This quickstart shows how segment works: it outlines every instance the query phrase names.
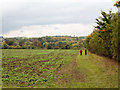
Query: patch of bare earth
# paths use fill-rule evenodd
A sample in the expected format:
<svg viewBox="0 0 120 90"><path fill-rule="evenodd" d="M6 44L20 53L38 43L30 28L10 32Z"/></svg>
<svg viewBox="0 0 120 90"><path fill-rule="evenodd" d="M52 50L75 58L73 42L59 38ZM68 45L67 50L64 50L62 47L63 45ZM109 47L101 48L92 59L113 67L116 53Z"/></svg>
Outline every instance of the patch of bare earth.
<svg viewBox="0 0 120 90"><path fill-rule="evenodd" d="M71 81L78 82L85 82L85 75L81 72L77 70L77 66L76 59L74 59L71 63L67 64L61 64L61 66L57 69L56 73L57 79L56 77L55 82L59 84L68 83L73 82Z"/></svg>

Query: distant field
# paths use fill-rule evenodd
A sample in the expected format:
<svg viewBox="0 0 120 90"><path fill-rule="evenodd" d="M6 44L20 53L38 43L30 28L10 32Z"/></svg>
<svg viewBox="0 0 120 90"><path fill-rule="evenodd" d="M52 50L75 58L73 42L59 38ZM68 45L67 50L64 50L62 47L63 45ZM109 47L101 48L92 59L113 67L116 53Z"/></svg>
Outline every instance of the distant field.
<svg viewBox="0 0 120 90"><path fill-rule="evenodd" d="M80 56L79 54L79 50L39 50L21 49L5 49L7 50L3 50L2 57L2 62L3 72L2 78L3 84L3 88L8 88L25 87L44 88L48 88L52 87L57 88L61 87L74 88L117 88L118 86L118 66L117 62L113 61L103 57L98 56L94 54L88 53L88 55L86 57L83 52L83 56Z"/></svg>

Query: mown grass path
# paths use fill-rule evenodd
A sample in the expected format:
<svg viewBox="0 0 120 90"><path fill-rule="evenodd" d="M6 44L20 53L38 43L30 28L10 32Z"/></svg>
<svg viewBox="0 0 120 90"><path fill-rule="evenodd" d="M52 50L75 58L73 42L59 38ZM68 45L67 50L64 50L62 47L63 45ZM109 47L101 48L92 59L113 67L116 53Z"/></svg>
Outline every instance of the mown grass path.
<svg viewBox="0 0 120 90"><path fill-rule="evenodd" d="M2 57L2 64L3 70L2 74L3 88L15 88L19 87L24 88L22 87L29 88L27 87L38 88L118 88L118 64L116 61L109 59L108 58L96 55L89 52L88 55L84 55L84 51L82 56L80 55L79 54L79 50L23 50L19 50L10 49L6 50L3 50Z"/></svg>
<svg viewBox="0 0 120 90"><path fill-rule="evenodd" d="M118 65L117 61L112 60L105 57L103 57L93 54L89 52L88 55L84 55L84 53L81 57L81 55L77 55L76 59L74 59L74 62L76 62L76 66L75 68L77 69L75 69L78 73L81 78L80 79L76 78L76 80L74 80L68 83L63 84L62 88L63 87L74 88L118 88Z"/></svg>

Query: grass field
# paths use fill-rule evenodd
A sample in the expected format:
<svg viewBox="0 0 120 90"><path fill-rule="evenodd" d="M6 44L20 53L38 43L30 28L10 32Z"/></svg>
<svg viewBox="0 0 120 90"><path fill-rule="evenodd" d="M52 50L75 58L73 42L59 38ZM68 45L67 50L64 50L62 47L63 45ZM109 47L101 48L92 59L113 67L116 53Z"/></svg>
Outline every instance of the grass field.
<svg viewBox="0 0 120 90"><path fill-rule="evenodd" d="M30 88L28 87L41 88L89 88L118 88L118 63L115 61L104 57L98 56L94 54L88 53L87 57L86 55L85 57L84 52L82 56L79 55L79 50L38 50L12 49L7 49L2 51L2 64L3 70L2 74L3 88L19 88L23 87Z"/></svg>

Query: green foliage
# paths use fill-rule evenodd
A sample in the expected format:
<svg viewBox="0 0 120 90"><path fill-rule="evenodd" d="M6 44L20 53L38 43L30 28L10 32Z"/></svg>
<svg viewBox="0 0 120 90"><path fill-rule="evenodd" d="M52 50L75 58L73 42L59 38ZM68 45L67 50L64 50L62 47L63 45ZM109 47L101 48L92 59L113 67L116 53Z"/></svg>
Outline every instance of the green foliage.
<svg viewBox="0 0 120 90"><path fill-rule="evenodd" d="M107 56L111 58L117 59L117 55L118 43L118 36L117 38L118 34L118 15L116 12L115 14L111 13L111 12L110 10L108 14L102 11L101 14L103 15L101 16L97 19L96 18L97 22L95 22L99 25L94 28L98 28L94 30L93 33L92 33L88 36L87 37L85 41L86 43L86 47L92 52L102 55Z"/></svg>
<svg viewBox="0 0 120 90"><path fill-rule="evenodd" d="M5 38L3 41L3 43L2 48L5 49L79 49L85 46L82 44L84 43L83 39L86 37L78 37L62 36L45 36L47 37L35 38Z"/></svg>
<svg viewBox="0 0 120 90"><path fill-rule="evenodd" d="M13 45L14 43L15 42L11 39L7 39L6 38L5 43L9 45Z"/></svg>
<svg viewBox="0 0 120 90"><path fill-rule="evenodd" d="M52 44L48 44L47 49L53 49Z"/></svg>
<svg viewBox="0 0 120 90"><path fill-rule="evenodd" d="M114 5L114 6L119 7L120 7L120 0L116 1L116 3Z"/></svg>
<svg viewBox="0 0 120 90"><path fill-rule="evenodd" d="M110 21L112 17L112 13L111 12L113 11L109 11L108 15L106 12L102 11L101 12L102 16L101 16L96 19L96 23L99 25L94 27L100 30L104 30L102 29L106 28L107 24L108 24L112 23Z"/></svg>
<svg viewBox="0 0 120 90"><path fill-rule="evenodd" d="M7 49L9 49L9 45L5 43L5 44L2 45L2 48Z"/></svg>
<svg viewBox="0 0 120 90"><path fill-rule="evenodd" d="M111 49L110 49L112 57L116 59L117 58L118 50L118 14L116 13L111 20L112 24L111 23L111 28L113 31L111 34L112 38L111 39Z"/></svg>

